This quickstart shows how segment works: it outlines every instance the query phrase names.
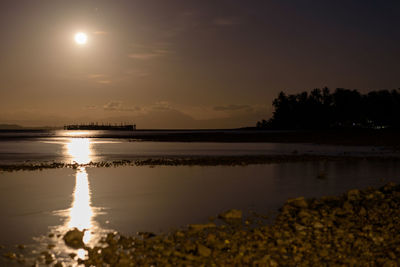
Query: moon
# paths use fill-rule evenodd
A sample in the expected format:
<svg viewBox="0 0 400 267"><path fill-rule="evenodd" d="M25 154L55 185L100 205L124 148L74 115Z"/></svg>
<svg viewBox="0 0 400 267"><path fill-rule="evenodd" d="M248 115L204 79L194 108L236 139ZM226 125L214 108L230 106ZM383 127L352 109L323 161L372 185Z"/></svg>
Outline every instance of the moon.
<svg viewBox="0 0 400 267"><path fill-rule="evenodd" d="M88 38L86 34L82 32L77 32L79 33L76 33L74 38L76 43L79 45L83 45L87 43L87 40Z"/></svg>

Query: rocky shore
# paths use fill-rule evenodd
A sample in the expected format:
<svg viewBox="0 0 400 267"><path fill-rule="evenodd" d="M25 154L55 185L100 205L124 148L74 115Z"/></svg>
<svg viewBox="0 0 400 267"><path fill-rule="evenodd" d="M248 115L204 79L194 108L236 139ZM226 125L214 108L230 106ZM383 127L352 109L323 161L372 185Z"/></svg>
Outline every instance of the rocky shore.
<svg viewBox="0 0 400 267"><path fill-rule="evenodd" d="M266 223L264 216L256 214L244 219L240 210L231 210L219 215L218 219L204 224L191 225L168 233L158 235L143 231L135 236L127 236L117 233L110 233L95 247L85 247L82 241L83 232L76 229L70 231L62 237L65 243L74 248L84 248L87 252L87 259L78 259L75 254L70 256L78 263L87 266L245 266L253 265L262 266L400 266L400 186L390 183L378 189L370 188L362 190L353 189L340 196L324 197L317 199L306 199L302 197L287 200L281 209L273 224ZM54 266L63 266L60 262L50 257ZM46 261L46 257L41 257L42 262Z"/></svg>
<svg viewBox="0 0 400 267"><path fill-rule="evenodd" d="M291 154L283 155L259 155L237 156L164 156L142 157L133 158L128 160L103 161L97 162L92 162L85 164L58 162L43 162L39 163L31 162L27 162L11 164L0 164L0 172L27 171L31 171L62 168L71 168L76 169L82 167L99 167L103 168L125 166L212 166L243 166L257 164L271 164L276 163L299 162L322 161L359 161L363 160L386 161L392 161L396 162L400 161L400 156L381 156L367 155L363 156L341 155L321 155L299 154L295 151Z"/></svg>

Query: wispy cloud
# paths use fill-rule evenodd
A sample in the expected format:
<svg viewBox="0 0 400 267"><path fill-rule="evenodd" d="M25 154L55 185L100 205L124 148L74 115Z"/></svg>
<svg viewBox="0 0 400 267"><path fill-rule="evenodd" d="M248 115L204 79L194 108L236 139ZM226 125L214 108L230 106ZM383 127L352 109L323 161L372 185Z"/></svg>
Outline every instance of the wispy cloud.
<svg viewBox="0 0 400 267"><path fill-rule="evenodd" d="M147 60L152 59L156 57L161 56L157 53L153 52L154 53L132 53L128 55L128 57L134 59Z"/></svg>
<svg viewBox="0 0 400 267"><path fill-rule="evenodd" d="M140 111L141 109L140 107L136 106L124 106L122 101L111 101L109 102L103 106L103 109L106 111Z"/></svg>
<svg viewBox="0 0 400 267"><path fill-rule="evenodd" d="M109 32L98 30L100 31L94 31L93 34L96 35L107 35L108 33Z"/></svg>
<svg viewBox="0 0 400 267"><path fill-rule="evenodd" d="M107 75L101 74L91 74L87 75L87 78L94 81L95 82L99 84L110 84L112 82L111 80L107 78Z"/></svg>
<svg viewBox="0 0 400 267"><path fill-rule="evenodd" d="M174 53L173 52L170 48L170 43L161 42L159 43L148 44L146 45L134 43L136 44L130 44L132 52L128 54L128 57L132 59L143 60L148 60L161 57L170 54Z"/></svg>
<svg viewBox="0 0 400 267"><path fill-rule="evenodd" d="M155 105L152 106L152 109L157 110L171 110L173 109L171 103L170 103L167 101L158 101L160 102L156 102Z"/></svg>
<svg viewBox="0 0 400 267"><path fill-rule="evenodd" d="M148 60L164 56L165 55L172 53L171 51L164 49L156 49L149 52L140 52L132 53L128 54L128 57L132 59L144 60Z"/></svg>

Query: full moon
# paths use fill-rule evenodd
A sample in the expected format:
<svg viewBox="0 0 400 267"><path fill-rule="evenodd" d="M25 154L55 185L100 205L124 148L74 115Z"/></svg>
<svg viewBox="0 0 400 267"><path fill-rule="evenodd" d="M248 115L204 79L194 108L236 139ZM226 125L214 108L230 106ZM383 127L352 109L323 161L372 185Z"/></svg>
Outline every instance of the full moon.
<svg viewBox="0 0 400 267"><path fill-rule="evenodd" d="M76 43L80 45L86 44L87 42L87 35L85 33L79 32L77 33L76 33L74 38Z"/></svg>

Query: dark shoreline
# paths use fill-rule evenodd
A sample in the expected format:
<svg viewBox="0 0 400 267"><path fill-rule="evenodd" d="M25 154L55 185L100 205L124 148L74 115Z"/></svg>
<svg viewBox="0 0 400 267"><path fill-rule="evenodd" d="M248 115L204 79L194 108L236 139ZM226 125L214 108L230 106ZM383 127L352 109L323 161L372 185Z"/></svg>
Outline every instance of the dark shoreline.
<svg viewBox="0 0 400 267"><path fill-rule="evenodd" d="M256 130L251 129L213 130L138 130L130 132L123 132L105 131L101 132L93 131L88 131L87 135L75 137L92 138L106 138L123 139L134 142L139 141L174 142L237 142L252 143L256 142L279 143L307 143L337 145L356 146L379 146L388 147L396 149L400 149L400 130L392 129L382 129L378 130L370 129L357 129L290 131L260 130ZM0 141L17 140L27 140L41 138L64 137L75 138L64 134L57 136L56 131L42 130L29 131L25 130L18 130L14 131L6 130L0 130Z"/></svg>
<svg viewBox="0 0 400 267"><path fill-rule="evenodd" d="M123 166L204 166L243 166L259 164L270 164L296 162L331 161L362 161L366 160L383 161L389 161L400 162L400 156L354 156L340 155L336 156L318 155L291 154L289 155L270 155L248 156L196 156L142 157L126 160L105 161L99 162L92 162L85 164L72 163L54 162L28 163L4 164L0 165L0 171L4 172L21 171L31 171L62 168L69 168L76 169L82 167L96 167L105 168Z"/></svg>

